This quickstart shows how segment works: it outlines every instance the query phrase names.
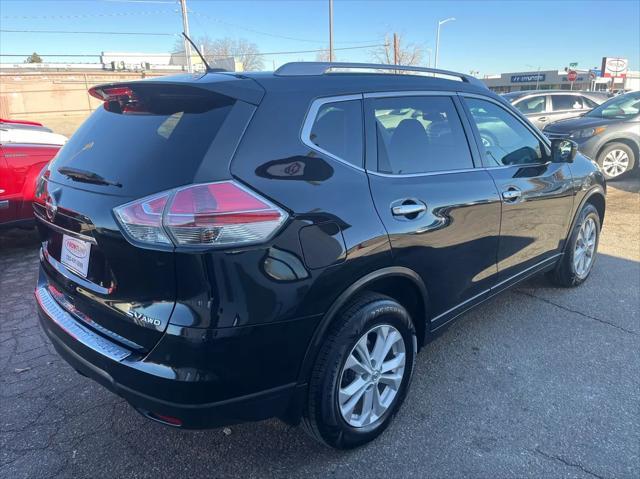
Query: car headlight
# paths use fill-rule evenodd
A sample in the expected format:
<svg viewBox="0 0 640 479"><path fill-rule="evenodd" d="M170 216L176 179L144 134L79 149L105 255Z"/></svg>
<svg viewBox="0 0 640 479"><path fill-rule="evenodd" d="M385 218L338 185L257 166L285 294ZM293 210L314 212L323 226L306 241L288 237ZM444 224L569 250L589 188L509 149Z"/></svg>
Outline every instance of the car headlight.
<svg viewBox="0 0 640 479"><path fill-rule="evenodd" d="M584 129L573 131L569 136L569 138L588 138L599 134L603 132L606 128L605 126L600 126L598 127Z"/></svg>

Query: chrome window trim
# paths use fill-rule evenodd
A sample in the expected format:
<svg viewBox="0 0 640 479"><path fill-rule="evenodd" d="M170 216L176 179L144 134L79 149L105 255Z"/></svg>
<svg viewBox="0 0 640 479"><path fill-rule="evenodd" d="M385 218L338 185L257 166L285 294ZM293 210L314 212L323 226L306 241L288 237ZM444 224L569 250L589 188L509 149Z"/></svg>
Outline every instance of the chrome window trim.
<svg viewBox="0 0 640 479"><path fill-rule="evenodd" d="M390 173L386 173L374 171L367 171L369 174L381 177L396 178L418 177L433 176L441 175L446 174L465 173L485 170L485 167L479 167L477 168L470 168L450 170L434 171L430 172L418 173L396 174Z"/></svg>
<svg viewBox="0 0 640 479"><path fill-rule="evenodd" d="M455 96L457 93L457 91L442 90L405 90L401 91L388 91L376 92L364 93L364 98L379 98L396 97L419 96Z"/></svg>
<svg viewBox="0 0 640 479"><path fill-rule="evenodd" d="M343 95L318 98L312 102L307 113L301 130L300 137L302 143L313 150L331 158L358 171L365 172L364 168L360 166L354 165L338 156L323 149L311 141L310 135L318 113L321 107L326 104L347 101L360 100L364 99L362 94L351 94L349 95ZM363 159L362 164L364 164L364 152L365 146L363 133L362 139ZM364 117L361 126L364 129Z"/></svg>

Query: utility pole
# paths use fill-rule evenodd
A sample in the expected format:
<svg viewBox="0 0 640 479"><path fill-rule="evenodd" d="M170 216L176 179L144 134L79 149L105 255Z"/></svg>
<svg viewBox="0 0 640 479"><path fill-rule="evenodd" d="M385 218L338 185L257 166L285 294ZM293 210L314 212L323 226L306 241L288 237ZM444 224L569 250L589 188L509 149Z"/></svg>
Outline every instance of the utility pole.
<svg viewBox="0 0 640 479"><path fill-rule="evenodd" d="M333 0L329 0L329 62L334 62L333 36Z"/></svg>
<svg viewBox="0 0 640 479"><path fill-rule="evenodd" d="M180 0L183 24L183 30L186 35L190 38L189 26L187 9L186 4L186 0ZM191 46L189 42L184 38L184 46L187 64L188 72L193 72L192 60L191 55Z"/></svg>
<svg viewBox="0 0 640 479"><path fill-rule="evenodd" d="M399 49L398 38L397 33L393 33L393 49L394 65L398 65L399 57Z"/></svg>
<svg viewBox="0 0 640 479"><path fill-rule="evenodd" d="M446 23L451 21L455 21L455 17L451 17L446 19L438 21L437 32L436 40L435 55L434 68L438 68L439 51L440 29L442 25Z"/></svg>

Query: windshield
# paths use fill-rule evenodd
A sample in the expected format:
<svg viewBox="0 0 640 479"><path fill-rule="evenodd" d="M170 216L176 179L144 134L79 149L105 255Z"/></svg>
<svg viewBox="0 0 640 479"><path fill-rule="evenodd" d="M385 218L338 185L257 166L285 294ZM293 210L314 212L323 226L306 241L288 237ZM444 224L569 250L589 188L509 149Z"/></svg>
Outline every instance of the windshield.
<svg viewBox="0 0 640 479"><path fill-rule="evenodd" d="M627 119L636 116L640 113L640 92L635 92L611 99L587 113L587 117L603 118L610 119Z"/></svg>

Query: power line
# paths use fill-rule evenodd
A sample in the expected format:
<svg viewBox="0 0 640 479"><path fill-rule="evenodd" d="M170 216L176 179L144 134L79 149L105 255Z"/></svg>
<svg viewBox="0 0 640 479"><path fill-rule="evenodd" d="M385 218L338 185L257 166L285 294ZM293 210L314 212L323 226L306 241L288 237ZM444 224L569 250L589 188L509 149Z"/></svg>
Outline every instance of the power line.
<svg viewBox="0 0 640 479"><path fill-rule="evenodd" d="M247 53L242 55L249 56L285 55L288 54L313 53L323 52L327 49L312 49L308 50L282 51L273 52L253 53ZM121 53L112 56L125 57L163 57L170 56L170 53L161 54L155 53ZM99 54L37 54L41 57L99 57L105 55ZM334 48L334 51L343 50L350 50L372 48L387 46L386 44L372 44L370 45L344 47ZM27 57L32 54L6 54L0 53L0 57ZM220 55L211 55L207 54L208 57L227 58L230 56Z"/></svg>
<svg viewBox="0 0 640 479"><path fill-rule="evenodd" d="M1 18L6 20L11 19L26 19L30 20L39 19L81 19L88 18L111 17L138 16L142 16L162 14L168 14L175 15L177 10L153 10L151 11L143 11L137 12L133 11L125 12L101 13L83 14L61 15L4 15L0 17Z"/></svg>
<svg viewBox="0 0 640 479"><path fill-rule="evenodd" d="M267 32L236 24L225 21L200 12L190 10L190 13L195 16L205 18L213 21L219 24L247 31L253 33L266 36L285 39L295 41L319 44L325 44L327 40L316 40L294 37L273 33ZM369 43L377 40L363 40L361 41L356 41L348 42L353 44L364 43Z"/></svg>
<svg viewBox="0 0 640 479"><path fill-rule="evenodd" d="M153 32L124 32L102 31L73 31L51 30L16 30L0 29L0 33L35 33L58 34L91 34L114 35L136 35L159 36L177 36L177 34Z"/></svg>

